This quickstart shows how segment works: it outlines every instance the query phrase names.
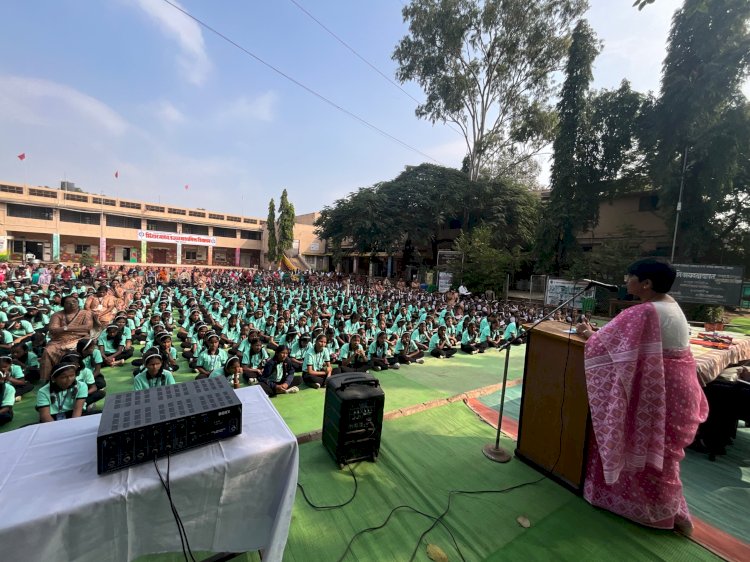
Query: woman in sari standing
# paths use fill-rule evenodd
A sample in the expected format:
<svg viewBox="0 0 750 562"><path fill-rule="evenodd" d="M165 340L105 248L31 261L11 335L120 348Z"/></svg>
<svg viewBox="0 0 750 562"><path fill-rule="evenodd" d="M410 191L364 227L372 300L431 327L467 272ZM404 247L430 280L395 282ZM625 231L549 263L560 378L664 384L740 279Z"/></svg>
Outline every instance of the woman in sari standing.
<svg viewBox="0 0 750 562"><path fill-rule="evenodd" d="M689 348L689 326L678 304L668 293L676 277L676 270L666 261L650 258L636 261L628 268L627 289L629 294L639 297L643 303L625 310L597 332L586 322L577 324L577 331L585 340L585 366L588 396L594 436L589 447L584 497L591 503L644 525L662 529L676 529L688 535L693 528L682 488L679 465L700 424L707 418L708 406L697 377L695 362Z"/></svg>

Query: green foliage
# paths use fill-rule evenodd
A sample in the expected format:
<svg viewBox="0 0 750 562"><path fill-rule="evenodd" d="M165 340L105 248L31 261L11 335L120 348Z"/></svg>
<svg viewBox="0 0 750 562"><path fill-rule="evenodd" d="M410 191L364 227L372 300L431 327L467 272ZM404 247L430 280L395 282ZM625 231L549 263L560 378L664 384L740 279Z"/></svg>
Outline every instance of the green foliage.
<svg viewBox="0 0 750 562"><path fill-rule="evenodd" d="M94 266L96 262L90 254L86 252L85 252L80 256L79 261L80 266L85 267L90 267Z"/></svg>
<svg viewBox="0 0 750 562"><path fill-rule="evenodd" d="M642 245L639 241L641 237L641 233L631 225L622 226L616 237L605 241L601 244L596 246L589 252L581 252L579 258L570 270L570 276L575 279L586 278L592 278L618 285L622 284L624 275L630 263L644 256L644 251Z"/></svg>
<svg viewBox="0 0 750 562"><path fill-rule="evenodd" d="M653 182L663 187L662 201L673 225L676 218L676 205L679 195L684 155L687 148L687 164L684 176L682 207L678 228L677 248L680 258L692 261L715 260L716 253L721 253L730 234L737 240L737 231L747 231L748 225L738 207L747 207L748 185L747 181L748 145L748 104L740 89L747 75L750 62L750 4L745 0L686 0L673 19L666 58L664 62L660 98L654 108L652 145L657 149L650 163Z"/></svg>
<svg viewBox="0 0 750 562"><path fill-rule="evenodd" d="M393 57L400 65L395 75L400 82L416 81L426 93L426 101L417 107L416 115L434 122L452 122L460 128L468 147L468 175L473 180L479 179L480 171L494 158L512 155L517 144L525 144L533 153L549 141L550 121L546 104L552 90L551 74L556 70L567 48L570 26L588 8L585 0L413 0L403 10L404 21L409 24L409 32L396 46Z"/></svg>
<svg viewBox="0 0 750 562"><path fill-rule="evenodd" d="M0 253L0 263L6 263L10 261L10 253L9 251L7 252Z"/></svg>
<svg viewBox="0 0 750 562"><path fill-rule="evenodd" d="M278 231L277 252L277 259L281 258L284 252L292 248L294 237L295 211L293 204L288 199L287 190L284 189L280 200L279 209Z"/></svg>
<svg viewBox="0 0 750 562"><path fill-rule="evenodd" d="M590 160L587 150L587 95L589 84L592 79L592 64L598 53L597 39L586 20L580 20L574 29L566 66L566 76L558 106L559 126L553 146L554 158L551 174L551 196L540 234L540 256L544 265L558 275L573 264L572 254L577 246L576 233L589 227L595 222L598 208L598 197L588 179Z"/></svg>
<svg viewBox="0 0 750 562"><path fill-rule="evenodd" d="M454 275L454 280L464 282L468 289L475 293L482 293L487 290L491 290L497 293L501 292L508 274L514 273L518 268L520 253L513 254L497 248L493 241L493 232L488 226L482 225L467 233L462 232L455 241L454 246L455 250L463 253L463 261L457 260L451 264L451 269Z"/></svg>
<svg viewBox="0 0 750 562"><path fill-rule="evenodd" d="M268 251L267 255L269 261L274 262L278 261L278 255L275 210L275 203L273 197L269 202L267 219L266 223L266 227L268 231Z"/></svg>
<svg viewBox="0 0 750 562"><path fill-rule="evenodd" d="M414 253L418 247L430 248L431 260L435 262L439 245L451 239L445 231L452 223L459 224L462 230L469 231L483 223L491 229L494 244L500 248L527 246L532 242L538 217L538 199L521 185L509 180L471 182L464 172L429 164L408 168L394 179L361 189L323 209L316 223L316 235L358 253L384 252L391 255L403 249L405 263L420 263Z"/></svg>

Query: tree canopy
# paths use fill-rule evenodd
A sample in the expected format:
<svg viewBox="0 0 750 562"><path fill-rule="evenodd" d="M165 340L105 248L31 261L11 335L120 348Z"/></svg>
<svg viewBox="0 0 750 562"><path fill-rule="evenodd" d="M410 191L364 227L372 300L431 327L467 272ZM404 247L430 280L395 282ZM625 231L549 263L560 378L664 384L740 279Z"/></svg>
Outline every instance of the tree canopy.
<svg viewBox="0 0 750 562"><path fill-rule="evenodd" d="M269 202L267 219L266 223L266 227L268 231L268 257L269 261L274 262L278 260L277 251L276 220L275 215L275 203L273 197Z"/></svg>
<svg viewBox="0 0 750 562"><path fill-rule="evenodd" d="M295 211L293 204L289 201L286 188L284 189L280 199L279 210L278 231L277 254L280 259L284 252L292 248L294 237Z"/></svg>
<svg viewBox="0 0 750 562"><path fill-rule="evenodd" d="M566 52L571 26L588 7L586 0L413 0L403 8L404 21L409 24L409 34L398 43L393 55L399 66L396 75L399 82L416 81L426 93L426 100L416 108L416 115L434 122L450 122L458 126L466 142L469 179L477 180L484 166L496 161L527 161L529 152L537 151L549 141L554 120L546 104L553 89L551 75L557 69Z"/></svg>
<svg viewBox="0 0 750 562"><path fill-rule="evenodd" d="M323 209L316 223L316 236L331 241L336 249L349 242L352 252L394 254L407 247L429 249L429 258L434 263L440 243L452 243L452 235L446 231L458 229L469 231L483 223L491 229L493 243L499 248L512 248L516 246L527 246L532 242L537 221L538 197L522 186L511 181L471 182L462 171L429 164L408 168L392 180L379 183L359 190Z"/></svg>

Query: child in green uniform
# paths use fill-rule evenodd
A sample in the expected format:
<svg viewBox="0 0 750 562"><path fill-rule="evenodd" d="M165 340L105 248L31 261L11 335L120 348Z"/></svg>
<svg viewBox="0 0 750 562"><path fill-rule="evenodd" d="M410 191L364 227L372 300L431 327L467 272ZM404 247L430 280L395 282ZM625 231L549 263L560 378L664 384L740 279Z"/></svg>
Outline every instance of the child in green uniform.
<svg viewBox="0 0 750 562"><path fill-rule="evenodd" d="M198 356L196 361L195 368L198 372L196 379L208 378L211 373L215 368L224 364L228 357L227 351L219 347L220 337L214 332L210 332L204 339L205 344L204 349Z"/></svg>
<svg viewBox="0 0 750 562"><path fill-rule="evenodd" d="M175 381L172 373L164 368L161 356L157 348L151 348L144 356L144 370L134 377L134 390L141 390L161 386L174 385Z"/></svg>
<svg viewBox="0 0 750 562"><path fill-rule="evenodd" d="M447 325L441 325L431 338L429 345L429 352L432 356L440 359L452 357L457 351L457 349L453 347L447 332Z"/></svg>
<svg viewBox="0 0 750 562"><path fill-rule="evenodd" d="M424 352L418 348L417 344L411 340L411 333L405 332L398 341L395 346L394 352L400 364L408 365L413 362L420 364L424 364Z"/></svg>
<svg viewBox="0 0 750 562"><path fill-rule="evenodd" d="M18 365L13 363L13 358L7 354L0 357L0 377L2 378L15 389L15 396L18 398L34 389L34 385L26 380L22 368Z"/></svg>
<svg viewBox="0 0 750 562"><path fill-rule="evenodd" d="M302 378L305 383L312 388L318 389L326 385L328 378L332 375L340 372L338 368L334 369L331 364L330 356L330 352L327 347L327 340L325 334L319 334L316 339L313 347L307 349L304 356L302 368Z"/></svg>
<svg viewBox="0 0 750 562"><path fill-rule="evenodd" d="M15 391L13 386L7 382L6 377L0 377L0 427L12 421L13 417L13 407L15 403Z"/></svg>
<svg viewBox="0 0 750 562"><path fill-rule="evenodd" d="M51 371L49 383L38 390L36 408L39 413L41 423L57 421L82 416L86 399L88 392L85 384L77 380L77 366L69 363L60 363Z"/></svg>
<svg viewBox="0 0 750 562"><path fill-rule="evenodd" d="M295 375L295 369L293 364L288 360L289 352L289 348L284 345L279 345L276 350L273 358L266 363L262 374L259 380L259 384L270 398L282 393L289 394L298 392L302 379L299 375Z"/></svg>
<svg viewBox="0 0 750 562"><path fill-rule="evenodd" d="M400 368L397 358L393 356L389 342L387 341L385 332L379 332L375 341L370 344L368 351L368 357L372 368L376 371L384 370L389 368L396 369Z"/></svg>
<svg viewBox="0 0 750 562"><path fill-rule="evenodd" d="M259 338L255 337L249 340L249 344L241 356L242 374L243 378L247 384L255 384L261 375L266 363L269 358L269 354L263 346L262 342Z"/></svg>
<svg viewBox="0 0 750 562"><path fill-rule="evenodd" d="M209 378L225 377L235 389L240 387L240 377L242 373L242 366L240 362L240 358L236 356L230 356L224 364L213 370L209 376Z"/></svg>

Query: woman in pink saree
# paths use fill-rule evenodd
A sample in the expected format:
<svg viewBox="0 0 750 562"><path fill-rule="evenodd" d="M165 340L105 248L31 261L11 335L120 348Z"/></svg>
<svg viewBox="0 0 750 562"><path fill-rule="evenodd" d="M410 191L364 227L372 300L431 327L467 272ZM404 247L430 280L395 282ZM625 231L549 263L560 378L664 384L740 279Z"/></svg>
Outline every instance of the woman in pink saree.
<svg viewBox="0 0 750 562"><path fill-rule="evenodd" d="M699 425L708 415L708 405L697 378L696 366L689 347L689 326L678 304L668 295L676 276L674 268L665 261L649 258L634 263L628 268L627 287L629 293L640 298L644 303L625 310L600 330L594 331L588 323L578 324L577 330L587 341L585 348L585 371L594 438L590 440L584 496L590 503L647 526L663 529L676 529L688 535L693 528L682 488L679 463L684 456L684 450L692 441Z"/></svg>

